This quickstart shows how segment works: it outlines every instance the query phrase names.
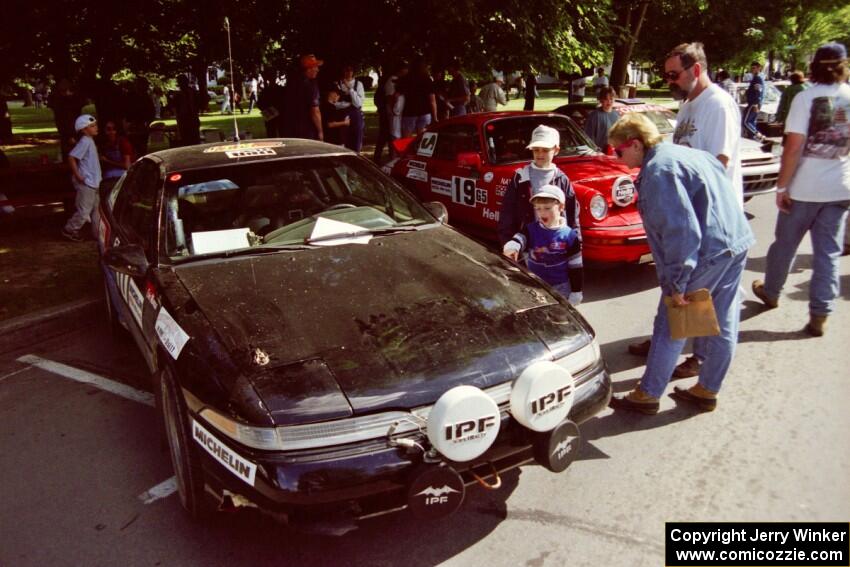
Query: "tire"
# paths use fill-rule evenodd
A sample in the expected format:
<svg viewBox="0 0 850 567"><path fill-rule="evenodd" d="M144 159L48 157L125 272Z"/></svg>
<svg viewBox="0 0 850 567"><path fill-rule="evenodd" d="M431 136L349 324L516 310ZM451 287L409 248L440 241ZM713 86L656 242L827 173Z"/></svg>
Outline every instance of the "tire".
<svg viewBox="0 0 850 567"><path fill-rule="evenodd" d="M162 410L165 433L177 483L178 491L182 506L191 518L196 521L202 521L209 518L211 511L210 503L204 491L204 482L202 468L198 454L191 437L188 412L184 400L169 368L160 371L159 387L160 405Z"/></svg>

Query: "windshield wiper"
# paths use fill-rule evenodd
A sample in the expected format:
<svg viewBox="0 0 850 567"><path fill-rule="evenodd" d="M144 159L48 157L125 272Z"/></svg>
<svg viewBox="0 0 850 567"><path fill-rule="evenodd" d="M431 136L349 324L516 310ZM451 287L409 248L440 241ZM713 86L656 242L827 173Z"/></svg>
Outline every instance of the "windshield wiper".
<svg viewBox="0 0 850 567"><path fill-rule="evenodd" d="M305 237L303 243L307 245L318 242L368 236L390 234L400 232L408 232L417 230L417 226L396 226L392 227L384 227L372 229L365 229L357 231L342 232L325 235L315 238Z"/></svg>

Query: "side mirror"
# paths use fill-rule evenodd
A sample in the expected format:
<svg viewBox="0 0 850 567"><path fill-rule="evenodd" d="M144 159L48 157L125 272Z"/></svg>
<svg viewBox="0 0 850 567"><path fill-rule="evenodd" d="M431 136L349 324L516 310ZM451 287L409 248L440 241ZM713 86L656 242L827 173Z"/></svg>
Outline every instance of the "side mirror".
<svg viewBox="0 0 850 567"><path fill-rule="evenodd" d="M149 265L144 250L140 245L134 244L113 247L107 250L104 256L104 261L107 266L121 273L134 277L143 277L148 273Z"/></svg>
<svg viewBox="0 0 850 567"><path fill-rule="evenodd" d="M443 203L434 201L423 203L424 207L440 222L443 224L447 224L448 220L448 213L447 209Z"/></svg>
<svg viewBox="0 0 850 567"><path fill-rule="evenodd" d="M606 144L605 148L603 148L604 153L608 156L612 156L612 158L615 154L614 149L611 145L612 144Z"/></svg>
<svg viewBox="0 0 850 567"><path fill-rule="evenodd" d="M456 162L458 167L468 168L477 171L481 170L482 164L481 155L476 152L463 152L458 154Z"/></svg>

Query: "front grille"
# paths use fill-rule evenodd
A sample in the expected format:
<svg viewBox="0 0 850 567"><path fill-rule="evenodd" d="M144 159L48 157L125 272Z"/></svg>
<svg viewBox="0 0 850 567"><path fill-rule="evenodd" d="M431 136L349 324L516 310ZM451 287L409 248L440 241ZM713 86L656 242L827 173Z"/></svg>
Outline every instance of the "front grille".
<svg viewBox="0 0 850 567"><path fill-rule="evenodd" d="M745 175L743 182L745 192L749 192L767 190L775 187L778 177L778 172L772 172L759 175Z"/></svg>

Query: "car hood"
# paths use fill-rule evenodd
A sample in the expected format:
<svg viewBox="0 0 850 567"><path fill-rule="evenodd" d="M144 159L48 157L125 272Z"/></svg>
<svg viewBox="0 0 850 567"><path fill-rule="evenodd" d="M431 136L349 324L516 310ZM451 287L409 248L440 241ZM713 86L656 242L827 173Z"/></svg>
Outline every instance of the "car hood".
<svg viewBox="0 0 850 567"><path fill-rule="evenodd" d="M630 175L631 170L619 161L609 156L600 154L582 157L556 158L554 163L566 173L571 182L593 187L601 183L609 188L613 180L624 175Z"/></svg>
<svg viewBox="0 0 850 567"><path fill-rule="evenodd" d="M571 309L559 303L541 284L486 248L444 226L375 238L367 244L351 244L194 263L176 267L175 272L206 317L236 365L248 378L278 424L307 422L384 409L410 408L433 403L444 391L462 383L484 388L513 379L530 361L551 356L553 350L568 352L586 344L591 339Z"/></svg>

